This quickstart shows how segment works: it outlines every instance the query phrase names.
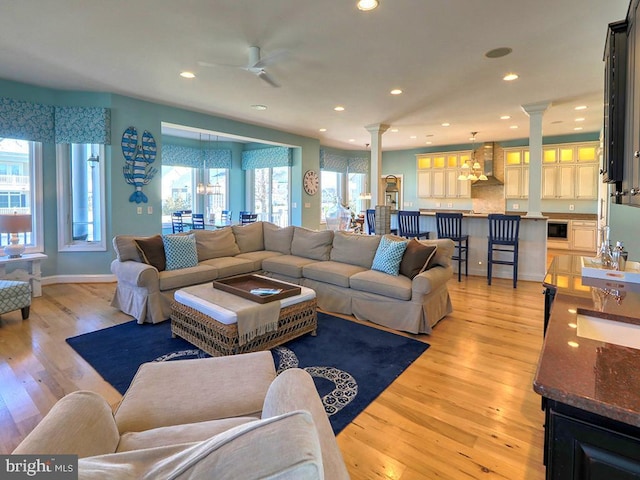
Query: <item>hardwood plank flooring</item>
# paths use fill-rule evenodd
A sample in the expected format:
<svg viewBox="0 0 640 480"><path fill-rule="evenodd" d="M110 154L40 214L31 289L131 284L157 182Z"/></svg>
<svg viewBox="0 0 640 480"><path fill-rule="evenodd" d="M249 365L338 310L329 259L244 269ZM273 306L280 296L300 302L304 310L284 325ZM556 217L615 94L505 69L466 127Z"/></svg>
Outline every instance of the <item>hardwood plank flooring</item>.
<svg viewBox="0 0 640 480"><path fill-rule="evenodd" d="M544 478L543 455L543 414L540 408L540 399L531 388L542 340L543 306L542 288L540 283L520 281L514 290L510 280L495 279L490 287L483 277L464 277L459 284L455 276L448 284L455 311L439 323L431 335L406 335L430 343L430 348L348 426L337 438L352 479L473 479L540 480ZM74 390L86 389L98 392L114 407L122 397L66 344L65 338L130 321L130 317L109 306L115 284L60 284L43 286L43 296L33 300L30 318L22 322L19 310L0 317L0 454L10 453L61 397Z"/></svg>

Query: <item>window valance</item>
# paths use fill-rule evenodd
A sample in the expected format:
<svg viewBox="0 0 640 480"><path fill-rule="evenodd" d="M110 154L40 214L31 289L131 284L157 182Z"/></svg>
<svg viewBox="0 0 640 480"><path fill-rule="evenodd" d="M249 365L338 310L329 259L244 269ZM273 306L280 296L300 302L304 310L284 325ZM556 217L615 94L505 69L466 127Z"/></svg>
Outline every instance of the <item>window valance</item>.
<svg viewBox="0 0 640 480"><path fill-rule="evenodd" d="M252 150L247 150L242 152L242 169L247 170L261 168L288 167L292 166L293 162L291 149L287 147L271 147L267 148Z"/></svg>
<svg viewBox="0 0 640 480"><path fill-rule="evenodd" d="M347 173L355 173L368 174L369 172L370 159L365 157L350 157L321 150L320 153L320 168L325 171L329 171L346 174Z"/></svg>
<svg viewBox="0 0 640 480"><path fill-rule="evenodd" d="M195 168L223 168L230 169L232 165L232 157L230 149L202 149L191 147L168 144L162 144L162 164L169 166L181 166Z"/></svg>
<svg viewBox="0 0 640 480"><path fill-rule="evenodd" d="M110 144L110 109L99 107L60 107L2 97L0 101L0 136L5 137L47 143L89 143Z"/></svg>
<svg viewBox="0 0 640 480"><path fill-rule="evenodd" d="M364 174L368 174L370 165L370 158L358 157L353 157L348 160L348 173Z"/></svg>

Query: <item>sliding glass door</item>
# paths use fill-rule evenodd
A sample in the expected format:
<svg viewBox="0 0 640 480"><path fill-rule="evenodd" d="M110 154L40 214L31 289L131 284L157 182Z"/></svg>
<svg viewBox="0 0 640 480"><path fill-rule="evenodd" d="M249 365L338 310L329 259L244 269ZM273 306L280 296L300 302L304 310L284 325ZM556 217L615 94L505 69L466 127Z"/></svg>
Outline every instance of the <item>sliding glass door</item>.
<svg viewBox="0 0 640 480"><path fill-rule="evenodd" d="M260 220L271 222L282 227L290 225L290 215L289 205L290 195L290 167L274 167L272 168L257 168L253 170L253 211L258 214Z"/></svg>

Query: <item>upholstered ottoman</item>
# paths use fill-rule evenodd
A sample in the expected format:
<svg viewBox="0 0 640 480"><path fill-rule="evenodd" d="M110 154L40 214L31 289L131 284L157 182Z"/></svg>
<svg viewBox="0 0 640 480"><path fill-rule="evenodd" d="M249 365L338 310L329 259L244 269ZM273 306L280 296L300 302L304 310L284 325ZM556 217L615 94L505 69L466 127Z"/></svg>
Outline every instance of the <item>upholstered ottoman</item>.
<svg viewBox="0 0 640 480"><path fill-rule="evenodd" d="M28 282L4 280L0 280L0 315L6 313L20 309L22 314L23 321L29 317L29 313L31 301L31 290Z"/></svg>

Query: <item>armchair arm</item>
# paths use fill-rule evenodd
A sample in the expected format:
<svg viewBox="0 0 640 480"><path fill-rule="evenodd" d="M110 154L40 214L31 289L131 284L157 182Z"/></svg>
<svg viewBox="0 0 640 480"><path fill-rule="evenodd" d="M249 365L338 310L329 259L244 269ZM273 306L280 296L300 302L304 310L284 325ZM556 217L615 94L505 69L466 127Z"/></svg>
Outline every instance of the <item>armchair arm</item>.
<svg viewBox="0 0 640 480"><path fill-rule="evenodd" d="M64 397L58 401L44 418L28 436L18 446L12 454L77 454L80 458L97 455L112 453L116 450L120 437L114 419L111 408L107 402L96 393L88 391L76 391Z"/></svg>
<svg viewBox="0 0 640 480"><path fill-rule="evenodd" d="M451 266L446 267L440 266L436 266L416 275L412 281L412 299L416 299L431 292L447 282L453 275L453 270Z"/></svg>
<svg viewBox="0 0 640 480"><path fill-rule="evenodd" d="M139 287L145 287L151 292L159 291L159 279L158 270L154 267L144 263L128 260L123 262L116 259L111 264L111 272L116 276L119 283L127 284Z"/></svg>

